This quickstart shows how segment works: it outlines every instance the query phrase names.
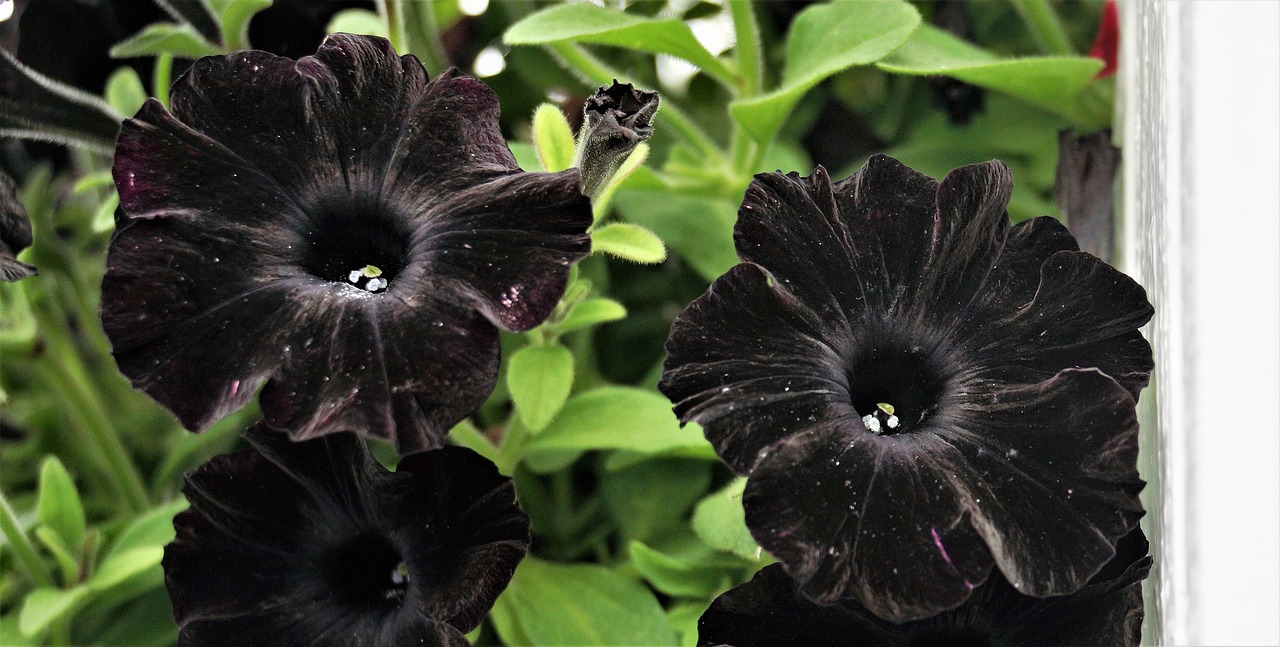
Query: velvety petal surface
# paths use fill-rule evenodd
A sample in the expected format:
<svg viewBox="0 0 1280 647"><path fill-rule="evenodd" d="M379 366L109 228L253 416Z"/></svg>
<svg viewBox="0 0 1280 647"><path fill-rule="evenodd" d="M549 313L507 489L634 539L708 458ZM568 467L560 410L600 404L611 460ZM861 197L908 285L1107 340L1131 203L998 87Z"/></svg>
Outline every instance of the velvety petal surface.
<svg viewBox="0 0 1280 647"><path fill-rule="evenodd" d="M745 197L734 237L743 262L721 278L674 321L661 386L681 420L700 423L720 456L748 480L744 496L747 524L762 546L777 556L807 597L825 603L848 595L882 618L903 623L957 607L997 568L1020 590L1039 597L1076 591L1110 558L1116 541L1135 526L1143 511L1137 497L1135 400L1153 369L1151 349L1138 330L1152 315L1144 290L1129 278L1084 252L1062 225L1044 217L1011 227L1006 213L1013 177L1000 162L961 167L937 183L886 157L875 156L853 177L833 184L820 167L808 178L777 173L757 176Z"/></svg>
<svg viewBox="0 0 1280 647"><path fill-rule="evenodd" d="M335 431L356 431L394 440L403 453L438 447L448 429L478 406L494 387L498 362L497 328L526 331L547 317L564 291L570 265L588 254L591 210L576 173L528 174L520 172L498 129L498 99L486 85L453 69L429 80L415 57L398 57L385 39L338 34L328 38L315 55L296 61L254 51L201 59L174 85L171 114L153 100L122 127L113 171L126 221L112 242L103 287L102 319L122 372L138 387L172 410L186 427L199 432L249 401L260 387L267 422L303 439Z"/></svg>
<svg viewBox="0 0 1280 647"><path fill-rule="evenodd" d="M182 644L365 645L462 644L461 634L475 627L510 578L529 543L528 518L515 505L513 485L493 465L470 450L452 447L407 457L397 473L388 473L375 463L355 434L336 434L296 443L259 425L246 435L255 450L217 457L189 475L184 490L192 506L175 519L177 537L165 550L164 569Z"/></svg>
<svg viewBox="0 0 1280 647"><path fill-rule="evenodd" d="M719 454L738 474L750 474L764 448L823 419L851 414L840 356L845 340L826 331L826 322L785 288L783 283L755 264L742 263L715 281L707 293L695 300L674 323L667 346L668 356L659 389L675 404L675 412L682 421L698 421Z"/></svg>
<svg viewBox="0 0 1280 647"><path fill-rule="evenodd" d="M1136 472L1137 426L1132 399L1114 380L1095 370L1068 370L1044 384L953 396L966 402L947 405L923 430L881 437L866 430L857 417L836 420L786 439L769 449L750 477L743 498L748 526L762 547L776 555L810 598L825 604L847 595L883 618L898 622L926 617L961 604L995 564L1022 593L1038 596L1059 595L1077 590L1112 557L1115 541L1134 528L1143 511L1137 496L1143 485Z"/></svg>
<svg viewBox="0 0 1280 647"><path fill-rule="evenodd" d="M573 169L553 174L516 174L458 191L432 209L413 234L412 248L422 259L430 279L443 289L468 296L492 323L508 331L523 331L533 327L548 317L566 288L570 265L590 253L590 237L585 231L591 224L590 201L580 193L578 170Z"/></svg>
<svg viewBox="0 0 1280 647"><path fill-rule="evenodd" d="M1075 594L1050 598L1036 598L1023 595L998 576L976 588L970 600L958 608L921 620L897 624L882 619L853 602L819 606L804 596L779 564L766 566L749 581L719 596L700 619L698 645L743 647L806 647L814 644L835 647L1024 647L1028 645L1085 645L1103 647L1132 647L1139 644L1143 612L1140 582L1146 578L1151 565L1146 539L1136 530L1121 541L1117 555L1097 577Z"/></svg>

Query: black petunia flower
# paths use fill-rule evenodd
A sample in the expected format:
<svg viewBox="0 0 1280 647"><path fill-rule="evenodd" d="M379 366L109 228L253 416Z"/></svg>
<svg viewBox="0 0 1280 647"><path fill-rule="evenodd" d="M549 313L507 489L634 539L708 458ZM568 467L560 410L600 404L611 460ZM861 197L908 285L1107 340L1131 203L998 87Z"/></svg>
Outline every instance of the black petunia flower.
<svg viewBox="0 0 1280 647"><path fill-rule="evenodd" d="M166 547L163 566L182 645L344 645L379 646L468 644L462 634L477 626L511 577L530 544L529 517L516 506L512 481L499 475L494 465L468 449L451 446L403 458L394 474L377 465L358 436L344 433L296 443L259 425L245 435L256 450L216 457L188 475L184 491L192 507L175 517L176 539Z"/></svg>
<svg viewBox="0 0 1280 647"><path fill-rule="evenodd" d="M757 540L780 560L810 598L826 604L848 594L883 618L904 622L959 606L996 566L1021 592L1038 597L1078 590L1112 556L1114 542L1135 526L1140 515L1135 400L1152 370L1151 348L1136 329L1153 314L1142 287L1096 258L1078 251L1071 235L1052 218L1039 218L1011 227L1005 212L1012 184L1007 168L996 162L956 169L940 184L887 157L876 156L854 176L833 186L822 167L809 178L777 173L756 176L740 210L734 238L742 261L676 318L661 387L682 421L697 421L729 467L749 477L744 496L747 523Z"/></svg>
<svg viewBox="0 0 1280 647"><path fill-rule="evenodd" d="M404 453L438 446L451 425L477 408L494 387L499 359L498 328L517 331L534 327L550 313L566 286L569 266L589 252L590 203L580 194L578 171L538 174L521 172L499 132L497 96L481 82L451 69L429 81L417 58L396 56L385 39L335 34L313 56L294 61L255 50L201 59L172 87L172 115L152 100L120 132L113 172L128 222L112 241L103 288L102 320L122 372L193 430L202 430L249 400L260 385L264 418L299 439L347 429L393 439Z"/></svg>
<svg viewBox="0 0 1280 647"><path fill-rule="evenodd" d="M825 645L832 647L1012 647L1066 645L1097 647L1136 647L1139 643L1143 613L1141 582L1147 577L1153 560L1147 555L1148 543L1139 529L1120 540L1115 557L1077 593L1057 597L1035 598L1022 595L999 575L976 588L968 601L957 608L926 619L897 624L882 620L857 604L821 606L807 599L778 563L762 569L752 580L719 596L699 621L699 645L763 646L774 647Z"/></svg>
<svg viewBox="0 0 1280 647"><path fill-rule="evenodd" d="M35 267L17 260L17 254L31 245L33 241L31 224L26 211L22 204L18 201L16 193L16 183L4 171L0 171L0 280L11 282L37 274Z"/></svg>

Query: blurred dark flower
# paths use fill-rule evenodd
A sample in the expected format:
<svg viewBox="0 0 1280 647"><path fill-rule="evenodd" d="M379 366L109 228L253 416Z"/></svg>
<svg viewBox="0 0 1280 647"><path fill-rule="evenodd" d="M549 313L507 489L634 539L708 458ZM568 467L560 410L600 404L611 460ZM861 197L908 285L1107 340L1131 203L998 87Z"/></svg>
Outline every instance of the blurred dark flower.
<svg viewBox="0 0 1280 647"><path fill-rule="evenodd" d="M1120 150L1111 145L1112 133L1106 130L1080 135L1068 128L1059 132L1059 149L1054 190L1056 202L1062 217L1070 226L1078 241L1081 249L1105 260L1110 260L1114 244L1114 186L1121 159Z"/></svg>
<svg viewBox="0 0 1280 647"><path fill-rule="evenodd" d="M1012 647L1066 645L1097 647L1136 647L1140 640L1143 611L1141 583L1147 576L1153 560L1147 555L1148 544L1140 530L1133 530L1118 543L1116 556L1077 593L1057 597L1035 598L1022 595L999 575L976 588L968 601L959 607L929 618L897 624L880 619L857 604L823 606L814 604L798 591L795 583L777 563L759 571L750 582L737 586L715 600L699 621L699 645L730 645L734 647L775 647L824 645L832 647Z"/></svg>
<svg viewBox="0 0 1280 647"><path fill-rule="evenodd" d="M0 171L0 280L14 281L37 274L36 268L16 259L17 254L31 245L33 241L31 224L25 209L17 199L15 182L4 171Z"/></svg>
<svg viewBox="0 0 1280 647"><path fill-rule="evenodd" d="M499 362L498 329L526 331L547 317L564 291L570 265L589 251L590 202L579 191L579 172L522 173L498 131L498 99L484 83L451 69L429 81L417 58L396 56L384 38L337 35L327 39L315 56L294 61L255 50L199 60L172 88L172 115L152 99L121 129L113 171L127 222L112 241L103 286L102 320L121 370L138 387L172 410L189 430L202 430L247 402L259 386L265 420L301 439L346 429L394 440L403 453L439 446L449 427L473 411L492 392Z"/></svg>
<svg viewBox="0 0 1280 647"><path fill-rule="evenodd" d="M1076 591L1111 558L1115 541L1135 526L1140 515L1135 399L1150 377L1152 351L1137 329L1153 314L1142 287L1098 259L1076 250L1075 240L1055 219L1039 218L1011 227L1005 210L1013 184L1007 168L998 161L956 169L941 184L885 156L875 156L854 176L833 186L821 166L808 178L778 173L758 175L747 191L734 234L741 263L713 283L673 324L661 386L682 421L697 421L728 466L749 478L744 497L748 525L761 545L779 559L809 597L823 604L848 595L882 617L900 623L961 605L996 565L1020 592L1040 597Z"/></svg>
<svg viewBox="0 0 1280 647"><path fill-rule="evenodd" d="M258 425L245 435L254 450L215 457L187 476L184 491L192 507L175 517L176 539L166 547L163 566L182 645L348 645L397 647L401 645L466 645L463 633L477 627L513 574L529 545L529 518L516 506L512 481L499 475L494 465L469 449L451 446L406 456L393 474L376 464L359 438L345 433L297 443Z"/></svg>
<svg viewBox="0 0 1280 647"><path fill-rule="evenodd" d="M658 93L638 90L631 84L620 84L616 80L609 86L600 86L595 94L587 99L584 109L583 125L579 137L576 165L582 170L583 194L594 196L602 190L634 149L653 135L652 121L658 109L660 99Z"/></svg>

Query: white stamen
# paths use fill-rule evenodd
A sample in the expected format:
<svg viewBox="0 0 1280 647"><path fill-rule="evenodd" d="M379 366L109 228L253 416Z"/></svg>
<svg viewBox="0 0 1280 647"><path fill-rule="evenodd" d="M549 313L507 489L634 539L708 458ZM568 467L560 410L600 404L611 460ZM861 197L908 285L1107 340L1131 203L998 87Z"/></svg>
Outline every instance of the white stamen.
<svg viewBox="0 0 1280 647"><path fill-rule="evenodd" d="M895 415L890 415L887 420L886 423L889 429L896 429L899 425L899 418Z"/></svg>
<svg viewBox="0 0 1280 647"><path fill-rule="evenodd" d="M862 417L862 420L866 428L873 433L879 434L881 431L881 425L879 420L873 415L867 415Z"/></svg>

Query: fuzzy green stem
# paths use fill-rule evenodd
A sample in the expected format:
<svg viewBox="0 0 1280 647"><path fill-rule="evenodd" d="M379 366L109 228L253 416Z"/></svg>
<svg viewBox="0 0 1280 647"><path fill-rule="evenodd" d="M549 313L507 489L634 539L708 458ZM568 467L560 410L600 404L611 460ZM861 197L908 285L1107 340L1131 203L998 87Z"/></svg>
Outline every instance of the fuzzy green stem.
<svg viewBox="0 0 1280 647"><path fill-rule="evenodd" d="M419 2L411 2L402 6L404 11L405 41L408 51L419 57L432 74L438 74L448 67L451 63L441 38L439 21L436 12L436 0Z"/></svg>
<svg viewBox="0 0 1280 647"><path fill-rule="evenodd" d="M404 14L402 0L376 0L377 11L387 28L388 38L396 52L401 54L408 53L406 47Z"/></svg>
<svg viewBox="0 0 1280 647"><path fill-rule="evenodd" d="M501 473L507 475L514 475L516 467L519 463L524 443L527 436L527 431L519 419L519 414L514 411L507 421L507 425L498 448L498 458L495 462L498 466Z"/></svg>
<svg viewBox="0 0 1280 647"><path fill-rule="evenodd" d="M555 43L548 46L564 65L587 83L595 85L608 85L615 79L620 79L624 76L593 57L579 46L567 43ZM688 143L697 149L707 158L709 164L716 164L724 161L724 152L700 128L671 101L663 102L659 118Z"/></svg>
<svg viewBox="0 0 1280 647"><path fill-rule="evenodd" d="M736 39L736 55L741 83L741 97L753 97L760 92L763 86L763 80L759 28L752 9L750 0L730 0L729 5L733 21Z"/></svg>
<svg viewBox="0 0 1280 647"><path fill-rule="evenodd" d="M51 576L40 559L26 534L22 529L21 524L4 494L0 490L0 528L7 540L17 560L27 571L33 582L39 587L53 587L53 581Z"/></svg>
<svg viewBox="0 0 1280 647"><path fill-rule="evenodd" d="M1064 56L1071 56L1077 54L1056 12L1047 0L1011 0L1014 7L1042 49L1048 54Z"/></svg>
<svg viewBox="0 0 1280 647"><path fill-rule="evenodd" d="M169 107L169 89L171 81L173 58L172 54L162 54L157 56L154 66L153 79L153 94L162 104L167 110Z"/></svg>

